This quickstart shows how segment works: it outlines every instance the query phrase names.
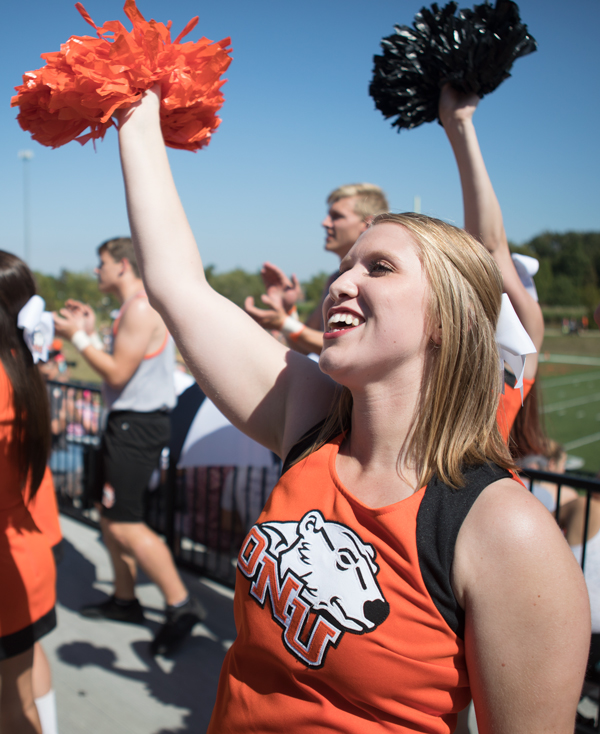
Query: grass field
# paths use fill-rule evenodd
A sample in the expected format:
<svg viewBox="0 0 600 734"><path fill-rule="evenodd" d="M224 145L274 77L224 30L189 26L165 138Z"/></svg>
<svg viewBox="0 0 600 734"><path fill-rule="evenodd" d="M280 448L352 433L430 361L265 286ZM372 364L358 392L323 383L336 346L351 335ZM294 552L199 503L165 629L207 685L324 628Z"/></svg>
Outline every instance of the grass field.
<svg viewBox="0 0 600 734"><path fill-rule="evenodd" d="M69 367L69 379L99 385L101 381L97 373L89 366L85 360L77 351L69 341L65 339L63 342L63 352L67 361L75 364L75 366Z"/></svg>
<svg viewBox="0 0 600 734"><path fill-rule="evenodd" d="M542 391L544 417L548 434L566 447L568 455L580 457L585 461L583 471L596 473L600 471L600 334L592 331L592 335L584 337L547 335L544 342L541 362L538 375Z"/></svg>

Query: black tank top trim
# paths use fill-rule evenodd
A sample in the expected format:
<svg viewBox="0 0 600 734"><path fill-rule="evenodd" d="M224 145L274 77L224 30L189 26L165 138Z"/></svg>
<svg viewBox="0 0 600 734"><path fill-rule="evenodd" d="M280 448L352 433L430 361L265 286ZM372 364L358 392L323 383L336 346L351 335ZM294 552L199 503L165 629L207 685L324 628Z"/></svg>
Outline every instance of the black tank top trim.
<svg viewBox="0 0 600 734"><path fill-rule="evenodd" d="M322 420L302 436L297 443L293 445L284 460L282 468L281 475L290 469L292 464L296 461L301 454L313 444L326 420Z"/></svg>
<svg viewBox="0 0 600 734"><path fill-rule="evenodd" d="M509 371L505 368L504 371L504 380L505 384L512 388L514 388L516 383L516 378L515 374Z"/></svg>
<svg viewBox="0 0 600 734"><path fill-rule="evenodd" d="M416 541L421 573L427 589L436 607L449 626L460 638L464 638L464 611L458 604L451 585L451 576L456 540L463 522L475 501L486 487L497 480L511 477L509 472L494 464L465 467L462 469L465 485L455 490L434 477L428 484L417 515Z"/></svg>

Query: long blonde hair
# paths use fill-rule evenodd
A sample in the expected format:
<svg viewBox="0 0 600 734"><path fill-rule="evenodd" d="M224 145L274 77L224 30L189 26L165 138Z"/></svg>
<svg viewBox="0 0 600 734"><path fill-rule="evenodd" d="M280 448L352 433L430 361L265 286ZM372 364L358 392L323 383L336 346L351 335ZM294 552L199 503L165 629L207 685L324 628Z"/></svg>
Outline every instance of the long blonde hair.
<svg viewBox="0 0 600 734"><path fill-rule="evenodd" d="M387 223L397 224L410 232L416 245L417 253L430 286L429 319L431 324L441 326L441 343L430 345L423 375L418 405L408 437L399 451L415 469L420 487L426 485L435 473L441 481L454 487L463 486L462 466L492 462L508 469L514 468L514 463L498 429L496 418L501 386L498 352L495 339L495 330L501 306L502 279L494 260L483 246L463 230L436 219L415 213L397 214L386 213L376 216L371 226ZM338 434L351 429L352 396L348 388L339 388L331 410L314 443L297 460L311 453Z"/></svg>

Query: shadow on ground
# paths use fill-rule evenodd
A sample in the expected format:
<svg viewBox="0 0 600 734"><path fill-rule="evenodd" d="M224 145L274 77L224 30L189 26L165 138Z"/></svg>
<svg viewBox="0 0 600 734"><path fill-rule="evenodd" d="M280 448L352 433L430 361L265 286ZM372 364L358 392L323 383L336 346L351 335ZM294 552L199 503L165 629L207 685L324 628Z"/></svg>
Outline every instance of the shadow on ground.
<svg viewBox="0 0 600 734"><path fill-rule="evenodd" d="M143 683L150 696L162 704L187 710L181 726L176 729L160 729L156 734L182 734L186 732L197 734L206 731L216 696L219 672L227 649L235 635L232 604L231 600L199 581L196 577L183 573L184 581L192 593L199 598L209 613L204 623L172 658L153 658L150 653L148 635L143 633L145 638L127 642L119 640L119 625L115 625L115 644L111 647L95 645L90 639L64 643L55 651L61 662L79 669L90 666L95 666L123 679ZM57 593L59 604L76 612L86 603L103 601L107 596L93 586L97 582L95 565L85 558L72 544L65 540L65 555L58 572ZM118 662L119 644L127 645L142 664L135 669L128 669ZM146 606L145 611L150 617L146 626L154 633L159 629L162 610ZM112 625L111 621L100 621L95 624Z"/></svg>

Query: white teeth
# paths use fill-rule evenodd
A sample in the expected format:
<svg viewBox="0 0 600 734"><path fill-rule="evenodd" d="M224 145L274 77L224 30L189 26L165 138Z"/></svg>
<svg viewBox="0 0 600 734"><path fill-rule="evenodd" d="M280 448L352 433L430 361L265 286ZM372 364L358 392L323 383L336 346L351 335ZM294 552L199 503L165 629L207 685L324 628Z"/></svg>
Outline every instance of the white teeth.
<svg viewBox="0 0 600 734"><path fill-rule="evenodd" d="M328 326L331 327L335 324L340 323L340 322L353 327L360 325L360 320L357 316L353 316L349 313L340 313L338 312L331 316L328 322Z"/></svg>

